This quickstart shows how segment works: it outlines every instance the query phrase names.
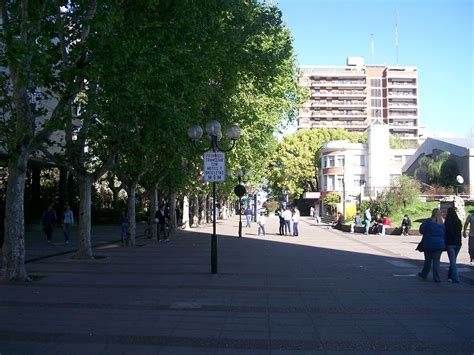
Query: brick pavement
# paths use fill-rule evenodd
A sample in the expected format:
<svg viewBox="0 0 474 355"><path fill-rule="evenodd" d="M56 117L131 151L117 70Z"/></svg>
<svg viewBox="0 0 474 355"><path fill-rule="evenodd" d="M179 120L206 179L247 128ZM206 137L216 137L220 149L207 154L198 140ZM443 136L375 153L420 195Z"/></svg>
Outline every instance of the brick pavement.
<svg viewBox="0 0 474 355"><path fill-rule="evenodd" d="M0 284L0 354L209 354L311 354L337 351L367 353L428 352L473 354L474 347L473 267L466 263L461 249L462 284L440 283L419 280L415 275L421 268L421 254L413 251L418 241L415 237L389 237L352 235L312 225L312 220L302 218L299 238L283 237L271 233L264 237L257 237L255 224L242 239L237 238L237 218L218 222L219 244L219 274L210 274L210 226L176 233L169 244L141 238L135 249L122 248L115 244L102 244L95 247L96 260L73 260L70 253L28 263L28 270L37 281L25 284ZM277 231L277 219L268 218L267 231ZM441 274L447 274L445 262Z"/></svg>

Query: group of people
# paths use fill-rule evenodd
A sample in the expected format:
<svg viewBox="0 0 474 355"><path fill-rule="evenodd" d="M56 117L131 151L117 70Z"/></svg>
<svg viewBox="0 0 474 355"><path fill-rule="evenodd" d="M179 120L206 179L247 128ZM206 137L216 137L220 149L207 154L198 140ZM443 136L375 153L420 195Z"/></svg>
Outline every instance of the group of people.
<svg viewBox="0 0 474 355"><path fill-rule="evenodd" d="M298 227L300 219L300 213L298 208L295 206L291 211L289 207L284 208L280 207L276 210L276 214L279 218L279 235L291 235L295 236L295 237L299 235L299 231Z"/></svg>
<svg viewBox="0 0 474 355"><path fill-rule="evenodd" d="M431 264L433 267L433 281L437 283L441 282L440 275L440 260L443 250L447 252L450 264L448 275L448 281L455 283L460 283L457 267L457 257L462 245L462 237L467 238L467 230L469 226L469 252L471 264L474 258L474 213L471 213L466 220L463 227L454 207L449 207L446 214L446 218L444 221L439 208L432 209L431 218L426 219L419 227L419 231L423 237L417 249L424 253L424 265L422 270L418 275L421 279L426 279L431 270Z"/></svg>
<svg viewBox="0 0 474 355"><path fill-rule="evenodd" d="M53 205L49 205L42 215L42 222L43 232L45 233L48 244L52 242L54 227L56 224L60 223L62 224L64 239L65 237L65 243L68 244L70 239L71 227L74 223L74 216L69 204L66 204L62 215L61 222L57 217L56 211L53 209Z"/></svg>
<svg viewBox="0 0 474 355"><path fill-rule="evenodd" d="M392 223L390 218L388 214L379 214L374 218L372 218L370 208L368 208L364 211L363 220L358 213L354 216L354 226L364 226L364 234L367 235L369 234L386 235L387 228L391 227ZM400 226L401 234L407 236L411 227L411 221L408 215L404 215Z"/></svg>
<svg viewBox="0 0 474 355"><path fill-rule="evenodd" d="M297 236L299 235L299 231L298 227L300 218L300 212L296 206L291 211L289 207L284 208L280 207L275 211L275 215L279 217L279 235L288 235ZM259 215L257 217L257 232L258 236L265 236L266 232L265 226L266 224L266 217L264 211L260 211ZM246 218L246 227L249 228L251 227L251 222L252 212L250 208L248 208L244 211Z"/></svg>

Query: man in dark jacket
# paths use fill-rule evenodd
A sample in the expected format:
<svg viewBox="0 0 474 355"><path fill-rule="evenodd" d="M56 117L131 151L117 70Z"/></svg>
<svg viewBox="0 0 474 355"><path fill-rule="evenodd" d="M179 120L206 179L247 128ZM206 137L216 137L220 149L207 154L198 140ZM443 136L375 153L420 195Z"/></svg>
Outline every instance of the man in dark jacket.
<svg viewBox="0 0 474 355"><path fill-rule="evenodd" d="M169 217L166 211L165 212L165 208L164 204L161 204L158 210L155 215L155 220L157 224L157 240L160 241L163 239L165 242L169 241L169 235L167 234L166 225L166 219L169 219ZM161 234L163 234L163 236L161 239Z"/></svg>
<svg viewBox="0 0 474 355"><path fill-rule="evenodd" d="M42 223L45 234L46 234L48 243L51 243L52 240L53 230L54 225L57 221L57 217L52 205L49 205L47 210L43 213L42 219Z"/></svg>

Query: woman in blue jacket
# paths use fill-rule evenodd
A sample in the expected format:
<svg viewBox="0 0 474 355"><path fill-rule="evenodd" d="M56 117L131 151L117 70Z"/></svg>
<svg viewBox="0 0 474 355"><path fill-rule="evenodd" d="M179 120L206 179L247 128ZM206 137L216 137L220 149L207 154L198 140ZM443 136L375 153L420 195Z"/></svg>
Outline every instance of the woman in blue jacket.
<svg viewBox="0 0 474 355"><path fill-rule="evenodd" d="M426 219L420 226L419 231L423 236L422 241L425 259L423 269L418 275L418 276L426 280L431 268L431 263L433 263L433 280L439 284L440 280L439 272L440 268L440 258L442 253L445 248L445 227L439 209L435 207L432 211L431 218Z"/></svg>

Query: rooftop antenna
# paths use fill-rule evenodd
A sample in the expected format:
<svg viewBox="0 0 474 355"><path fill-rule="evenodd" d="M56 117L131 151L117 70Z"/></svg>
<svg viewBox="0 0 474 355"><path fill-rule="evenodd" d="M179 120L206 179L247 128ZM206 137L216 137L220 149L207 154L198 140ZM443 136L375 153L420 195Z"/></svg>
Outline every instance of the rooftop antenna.
<svg viewBox="0 0 474 355"><path fill-rule="evenodd" d="M395 38L396 56L396 63L398 66L399 62L399 51L398 34L398 20L399 14L398 9L396 9L395 20Z"/></svg>
<svg viewBox="0 0 474 355"><path fill-rule="evenodd" d="M375 64L375 56L374 39L374 35L375 34L371 33L371 49L372 59L372 63Z"/></svg>

